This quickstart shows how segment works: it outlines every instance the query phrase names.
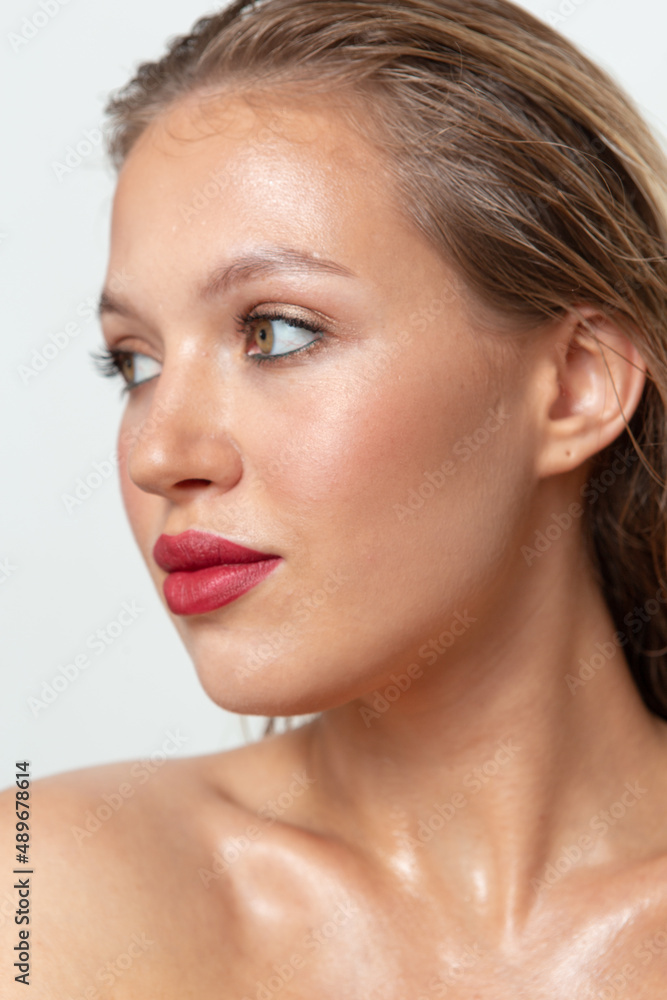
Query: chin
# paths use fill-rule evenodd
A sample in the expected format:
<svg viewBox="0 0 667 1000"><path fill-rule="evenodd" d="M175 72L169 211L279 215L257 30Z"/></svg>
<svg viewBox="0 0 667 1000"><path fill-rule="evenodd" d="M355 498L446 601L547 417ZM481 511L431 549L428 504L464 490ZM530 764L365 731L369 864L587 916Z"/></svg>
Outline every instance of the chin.
<svg viewBox="0 0 667 1000"><path fill-rule="evenodd" d="M345 685L331 683L336 671L329 665L314 663L313 658L299 660L293 657L277 658L253 668L248 665L245 650L236 656L228 650L224 652L193 655L194 664L202 687L214 703L228 711L244 715L279 716L304 715L318 713L350 701L354 696ZM322 677L328 677L329 683L323 684Z"/></svg>

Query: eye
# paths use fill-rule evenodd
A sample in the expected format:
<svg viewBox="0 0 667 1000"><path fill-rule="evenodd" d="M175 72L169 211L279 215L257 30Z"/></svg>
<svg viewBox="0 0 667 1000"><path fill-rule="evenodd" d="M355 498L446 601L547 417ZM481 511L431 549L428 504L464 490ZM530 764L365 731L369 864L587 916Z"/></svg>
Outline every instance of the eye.
<svg viewBox="0 0 667 1000"><path fill-rule="evenodd" d="M260 361L296 353L322 339L322 328L314 322L283 315L261 316L242 318L242 324L246 327L249 345L248 355Z"/></svg>
<svg viewBox="0 0 667 1000"><path fill-rule="evenodd" d="M147 381L159 374L160 370L160 363L148 356L137 352L126 352L122 368L120 372L123 377L130 387L134 387Z"/></svg>
<svg viewBox="0 0 667 1000"><path fill-rule="evenodd" d="M120 374L125 382L124 391L132 389L155 377L160 373L160 363L153 358L138 352L126 351L115 349L106 349L96 354L92 355L94 363L102 375L108 377L113 377Z"/></svg>

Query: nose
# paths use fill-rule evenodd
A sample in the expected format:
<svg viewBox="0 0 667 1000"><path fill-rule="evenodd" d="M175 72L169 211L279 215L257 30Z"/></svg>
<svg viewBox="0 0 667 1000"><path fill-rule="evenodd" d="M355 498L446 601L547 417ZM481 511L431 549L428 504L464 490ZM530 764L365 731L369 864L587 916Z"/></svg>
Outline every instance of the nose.
<svg viewBox="0 0 667 1000"><path fill-rule="evenodd" d="M212 396L199 381L196 387L182 382L178 386L170 385L167 391L161 391L162 374L155 388L142 402L131 400L121 431L118 449L120 462L125 462L130 480L143 491L177 501L193 490L213 486L224 492L232 489L239 481L244 472L241 451L229 431L230 406L220 405L225 393L222 384L212 386Z"/></svg>

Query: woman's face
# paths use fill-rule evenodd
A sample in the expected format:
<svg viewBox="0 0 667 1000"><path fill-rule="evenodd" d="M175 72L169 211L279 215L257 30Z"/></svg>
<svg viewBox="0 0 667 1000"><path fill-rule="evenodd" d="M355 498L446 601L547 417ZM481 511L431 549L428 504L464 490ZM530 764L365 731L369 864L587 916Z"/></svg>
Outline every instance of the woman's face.
<svg viewBox="0 0 667 1000"><path fill-rule="evenodd" d="M471 318L469 294L422 236L400 214L392 180L379 155L324 103L306 108L275 101L256 108L232 94L217 101L204 118L193 99L178 105L144 132L121 171L114 207L104 330L109 347L135 353L134 380L121 425L119 452L123 497L134 534L161 596L166 575L152 552L158 537L197 529L280 558L258 584L224 606L202 613L171 613L208 693L219 704L236 712L297 715L333 707L372 691L413 661L425 665L423 648L446 630L457 636L448 657L470 650L481 623L511 598L506 571L518 556L520 531L534 491L535 432L531 431L526 370L495 336L482 332ZM247 314L289 318L246 322Z"/></svg>

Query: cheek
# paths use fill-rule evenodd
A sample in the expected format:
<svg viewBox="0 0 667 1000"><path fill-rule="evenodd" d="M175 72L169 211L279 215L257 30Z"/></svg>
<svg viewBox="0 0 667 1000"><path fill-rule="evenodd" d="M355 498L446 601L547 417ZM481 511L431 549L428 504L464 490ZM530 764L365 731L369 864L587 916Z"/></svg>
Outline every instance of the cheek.
<svg viewBox="0 0 667 1000"><path fill-rule="evenodd" d="M337 378L322 370L316 378L302 369L288 391L272 399L269 436L258 398L244 425L248 469L265 478L266 489L257 514L289 540L284 581L267 611L265 630L272 636L285 621L297 629L296 651L280 649L266 661L267 686L274 675L285 698L305 691L302 667L316 657L323 670L308 675L308 690L318 687L325 701L345 687L345 700L369 689L389 664L407 661L458 612L475 613L486 587L500 576L507 555L515 550L517 527L524 516L528 490L530 442L518 432L520 400L503 410L497 389L471 356L457 369L431 372L423 354L418 361L405 356L374 378L351 377L348 368ZM330 575L338 581L330 597L323 592ZM212 639L210 664L213 689L214 643ZM310 703L297 711L314 711ZM271 674L275 662L282 672Z"/></svg>
<svg viewBox="0 0 667 1000"><path fill-rule="evenodd" d="M354 559L364 556L374 563L402 560L407 569L416 545L432 552L433 541L451 541L460 547L467 532L471 544L480 537L481 526L491 529L494 505L515 474L511 457L504 452L510 421L500 405L498 393L484 376L473 382L468 373L476 370L472 357L455 371L431 370L428 356L416 358L407 351L377 373L377 365L369 365L366 376L336 378L323 373L315 385L302 378L289 396L289 405L275 405L268 438L250 422L247 441L260 477L264 468L268 502L276 516L295 519L310 561L323 563L334 554L340 563L342 534L353 540Z"/></svg>

